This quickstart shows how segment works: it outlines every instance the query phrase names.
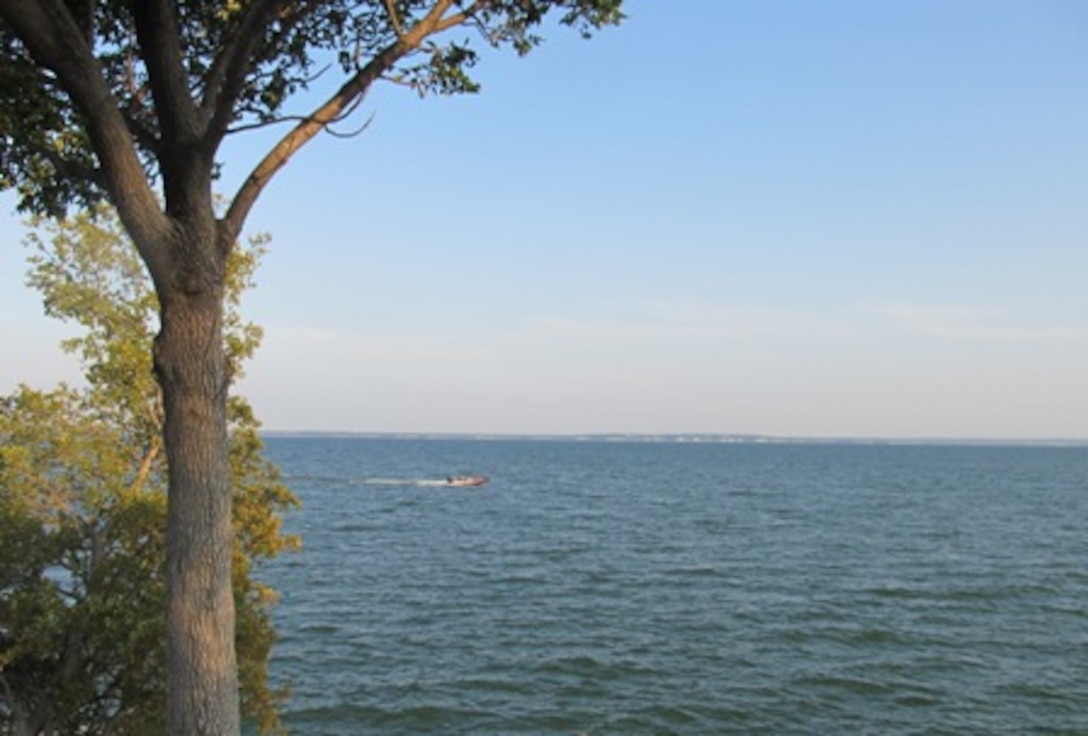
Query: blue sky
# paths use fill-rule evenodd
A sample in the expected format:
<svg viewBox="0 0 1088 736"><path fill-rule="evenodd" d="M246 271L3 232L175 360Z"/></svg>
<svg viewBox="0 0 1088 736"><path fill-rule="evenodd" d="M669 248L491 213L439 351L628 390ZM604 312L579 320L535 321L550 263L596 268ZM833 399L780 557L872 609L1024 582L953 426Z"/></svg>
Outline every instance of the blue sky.
<svg viewBox="0 0 1088 736"><path fill-rule="evenodd" d="M1088 6L1079 0L806 0L661 2L628 0L628 22L587 42L559 30L526 59L486 52L479 66L480 96L422 99L393 86L374 89L357 118L370 126L352 140L323 137L301 151L269 188L250 220L250 232L270 232L274 242L243 309L266 329L266 341L241 387L270 429L546 433L617 432L732 432L798 436L963 437L1088 437ZM36 296L21 285L24 255L8 198L3 200L9 225L0 235L1 392L22 380L43 385L73 372L52 346L64 330L45 321ZM224 191L238 182L270 140L257 135L228 147Z"/></svg>

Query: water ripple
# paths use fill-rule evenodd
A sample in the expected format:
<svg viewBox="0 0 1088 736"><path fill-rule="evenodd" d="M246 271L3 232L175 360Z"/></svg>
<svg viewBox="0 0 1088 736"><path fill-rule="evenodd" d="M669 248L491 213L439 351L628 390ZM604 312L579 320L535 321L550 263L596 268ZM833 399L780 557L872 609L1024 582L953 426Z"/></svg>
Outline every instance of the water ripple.
<svg viewBox="0 0 1088 736"><path fill-rule="evenodd" d="M547 442L488 442L285 439L269 443L303 498L304 510L287 524L304 535L304 552L277 560L264 575L283 595L274 615L282 637L273 654L273 677L294 685L284 718L293 734L527 734L646 735L871 733L890 734L1088 734L1088 577L1082 520L1088 518L1088 452L1074 448L1013 448L639 445ZM432 477L463 466L489 471L492 485L469 492L355 483L351 479Z"/></svg>

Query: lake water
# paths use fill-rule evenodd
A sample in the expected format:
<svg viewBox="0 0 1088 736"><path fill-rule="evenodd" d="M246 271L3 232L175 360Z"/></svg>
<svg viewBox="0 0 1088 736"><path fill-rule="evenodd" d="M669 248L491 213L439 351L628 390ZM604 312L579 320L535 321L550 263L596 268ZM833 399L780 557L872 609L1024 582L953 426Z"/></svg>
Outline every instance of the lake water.
<svg viewBox="0 0 1088 736"><path fill-rule="evenodd" d="M272 437L267 446L305 505L287 524L303 535L304 549L264 567L260 576L283 593L274 615L281 637L272 661L274 678L294 683L284 720L293 735L376 734L1088 734L1088 448L773 444L687 444L504 440L495 441ZM484 488L444 488L430 482L463 471L487 473L492 481Z"/></svg>

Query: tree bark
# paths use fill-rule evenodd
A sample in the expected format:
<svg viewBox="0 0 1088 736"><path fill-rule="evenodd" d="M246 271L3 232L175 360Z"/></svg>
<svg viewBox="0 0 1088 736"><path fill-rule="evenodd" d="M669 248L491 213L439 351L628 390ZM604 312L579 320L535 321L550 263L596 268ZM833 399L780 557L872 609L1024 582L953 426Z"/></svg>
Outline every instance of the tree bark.
<svg viewBox="0 0 1088 736"><path fill-rule="evenodd" d="M232 562L231 485L226 407L229 380L223 345L223 259L215 256L214 242L182 243L185 257L178 258L170 279L158 283L161 311L161 330L155 342L155 368L163 393L165 415L164 436L169 472L169 490L167 524L167 733L178 736L221 736L240 733L237 667L235 653L235 612L231 579Z"/></svg>

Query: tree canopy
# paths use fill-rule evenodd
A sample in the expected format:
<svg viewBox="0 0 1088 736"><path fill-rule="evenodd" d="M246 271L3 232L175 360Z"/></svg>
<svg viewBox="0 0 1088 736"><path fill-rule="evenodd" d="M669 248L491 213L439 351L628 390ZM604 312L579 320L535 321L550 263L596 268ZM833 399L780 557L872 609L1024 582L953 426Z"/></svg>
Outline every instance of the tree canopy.
<svg viewBox="0 0 1088 736"><path fill-rule="evenodd" d="M49 315L77 324L82 331L63 345L80 357L87 386L43 391L23 387L0 400L0 580L0 723L18 724L28 733L138 733L163 729L165 693L164 629L166 476L162 448L162 403L151 369L150 350L157 304L140 262L107 211L94 220L86 214L50 228L49 237L30 236L37 248L28 282L41 292ZM267 685L267 663L274 634L266 609L275 594L251 576L251 565L298 545L298 539L281 533L281 514L298 502L280 480L277 469L263 457L254 414L243 398L232 398L231 424L235 535L233 585L239 619L237 635L244 710L264 731L275 728L280 694ZM242 320L236 307L261 254L259 241L236 251L230 267L228 351L237 373L259 344L260 329Z"/></svg>
<svg viewBox="0 0 1088 736"><path fill-rule="evenodd" d="M472 41L525 54L542 41L540 30L549 12L556 11L557 21L584 35L621 19L621 0L333 0L318 3L277 0L188 1L184 2L56 0L28 4L0 1L0 84L7 92L0 100L0 186L17 188L23 210L56 213L71 205L93 203L110 193L116 198L129 196L119 178L140 172L162 179L169 207L175 177L184 179L183 167L208 166L224 137L275 122L293 122L295 126L257 167L235 199L227 220L242 218L269 177L314 133L350 113L373 82L386 79L424 93L457 94L480 89L471 72L479 57ZM292 97L335 69L344 81L324 103L310 111L288 111ZM111 160L103 159L119 142L129 144ZM450 35L454 28L464 29L468 35Z"/></svg>

